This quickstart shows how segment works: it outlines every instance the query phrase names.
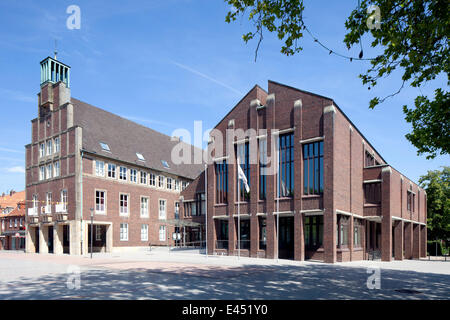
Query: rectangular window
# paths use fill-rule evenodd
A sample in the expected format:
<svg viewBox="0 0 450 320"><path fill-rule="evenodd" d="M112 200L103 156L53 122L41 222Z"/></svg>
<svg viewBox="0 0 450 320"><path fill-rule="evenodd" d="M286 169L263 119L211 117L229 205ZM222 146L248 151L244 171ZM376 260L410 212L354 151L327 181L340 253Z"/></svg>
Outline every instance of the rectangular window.
<svg viewBox="0 0 450 320"><path fill-rule="evenodd" d="M48 164L46 168L46 179L48 179L52 178L53 165L52 164Z"/></svg>
<svg viewBox="0 0 450 320"><path fill-rule="evenodd" d="M259 223L259 249L262 250L266 250L267 240L266 235L267 229L266 231L267 227L266 217L258 217Z"/></svg>
<svg viewBox="0 0 450 320"><path fill-rule="evenodd" d="M339 215L337 217L337 225L336 223L337 232L336 236L337 238L337 242L336 242L338 247L347 246L348 246L348 241L349 223L349 219L347 216Z"/></svg>
<svg viewBox="0 0 450 320"><path fill-rule="evenodd" d="M52 140L48 140L47 143L47 155L51 155L53 151L52 144Z"/></svg>
<svg viewBox="0 0 450 320"><path fill-rule="evenodd" d="M180 204L179 202L175 202L175 219L179 219L179 214Z"/></svg>
<svg viewBox="0 0 450 320"><path fill-rule="evenodd" d="M127 168L125 167L120 166L119 171L119 179L122 180L127 180Z"/></svg>
<svg viewBox="0 0 450 320"><path fill-rule="evenodd" d="M105 173L104 171L105 167L105 163L103 161L95 160L95 172L96 176L99 176L104 177Z"/></svg>
<svg viewBox="0 0 450 320"><path fill-rule="evenodd" d="M228 162L224 161L219 163L215 163L215 172L216 194L216 203L219 204L227 203L228 185L228 170L227 163Z"/></svg>
<svg viewBox="0 0 450 320"><path fill-rule="evenodd" d="M14 227L17 228L18 223L17 219L18 218L14 219Z"/></svg>
<svg viewBox="0 0 450 320"><path fill-rule="evenodd" d="M365 183L364 186L364 199L366 204L380 204L381 202L381 183L377 182L378 183Z"/></svg>
<svg viewBox="0 0 450 320"><path fill-rule="evenodd" d="M99 190L95 191L96 195L96 203L95 207L96 213L105 213L105 191L97 191Z"/></svg>
<svg viewBox="0 0 450 320"><path fill-rule="evenodd" d="M59 177L60 175L60 162L58 161L54 163L54 177Z"/></svg>
<svg viewBox="0 0 450 320"><path fill-rule="evenodd" d="M175 190L178 191L180 190L180 181L179 180L175 180Z"/></svg>
<svg viewBox="0 0 450 320"><path fill-rule="evenodd" d="M304 165L303 179L304 195L323 194L323 141L307 144L303 144L303 167Z"/></svg>
<svg viewBox="0 0 450 320"><path fill-rule="evenodd" d="M39 149L39 154L41 158L45 156L45 143L41 143Z"/></svg>
<svg viewBox="0 0 450 320"><path fill-rule="evenodd" d="M167 189L172 190L172 178L168 177L167 180Z"/></svg>
<svg viewBox="0 0 450 320"><path fill-rule="evenodd" d="M135 169L130 169L130 181L134 183L137 183L137 170Z"/></svg>
<svg viewBox="0 0 450 320"><path fill-rule="evenodd" d="M280 135L278 142L279 153L278 155L279 159L278 184L278 197L292 197L294 192L294 156L293 133L287 133L289 134Z"/></svg>
<svg viewBox="0 0 450 320"><path fill-rule="evenodd" d="M149 198L147 197L141 197L141 201L140 212L141 217L148 217L149 215L149 205L148 207L149 202Z"/></svg>
<svg viewBox="0 0 450 320"><path fill-rule="evenodd" d="M57 137L55 138L54 139L54 153L59 153L60 151L60 139L61 138Z"/></svg>
<svg viewBox="0 0 450 320"><path fill-rule="evenodd" d="M317 216L309 216L305 217L305 226L304 230L305 244L305 248L310 250L314 250L322 246L323 242L323 215Z"/></svg>
<svg viewBox="0 0 450 320"><path fill-rule="evenodd" d="M67 211L68 195L67 190L61 190L60 199L61 197L60 201L61 199L61 205L62 203L63 207L64 212L68 212Z"/></svg>
<svg viewBox="0 0 450 320"><path fill-rule="evenodd" d="M238 144L236 148L236 155L240 166L246 177L248 185L250 186L250 172L249 149L249 144L247 141L246 143ZM236 173L237 181L240 184L235 188L239 188L240 193L239 198L240 201L250 201L250 193L246 191L243 180L238 178L238 173ZM238 167L235 168L238 170Z"/></svg>
<svg viewBox="0 0 450 320"><path fill-rule="evenodd" d="M102 226L98 225L95 225L95 237L96 241L101 241L102 239Z"/></svg>
<svg viewBox="0 0 450 320"><path fill-rule="evenodd" d="M189 184L188 182L184 181L182 183L182 190L185 190Z"/></svg>
<svg viewBox="0 0 450 320"><path fill-rule="evenodd" d="M162 241L166 241L166 233L165 226L160 226L159 229L159 239L162 243Z"/></svg>
<svg viewBox="0 0 450 320"><path fill-rule="evenodd" d="M142 224L141 227L141 241L148 241L148 225L146 224Z"/></svg>
<svg viewBox="0 0 450 320"><path fill-rule="evenodd" d="M267 182L267 160L268 162L267 155L267 141L265 138L259 140L259 199L261 200L265 200L266 198Z"/></svg>
<svg viewBox="0 0 450 320"><path fill-rule="evenodd" d="M156 178L155 174L151 173L150 174L149 182L150 186L156 186Z"/></svg>
<svg viewBox="0 0 450 320"><path fill-rule="evenodd" d="M146 185L147 183L147 173L142 171L140 173L140 183Z"/></svg>
<svg viewBox="0 0 450 320"><path fill-rule="evenodd" d="M408 190L407 191L407 210L413 212L414 212L414 207L415 195L412 191Z"/></svg>
<svg viewBox="0 0 450 320"><path fill-rule="evenodd" d="M45 166L41 166L40 168L39 166L39 180L45 180Z"/></svg>
<svg viewBox="0 0 450 320"><path fill-rule="evenodd" d="M159 219L166 219L166 200L159 200Z"/></svg>
<svg viewBox="0 0 450 320"><path fill-rule="evenodd" d="M354 233L353 237L354 241L354 246L357 247L361 247L362 245L362 239L363 225L363 221L360 219L354 218Z"/></svg>
<svg viewBox="0 0 450 320"><path fill-rule="evenodd" d="M47 192L46 195L46 204L45 213L48 214L52 212L51 208L52 204L52 194L51 192Z"/></svg>
<svg viewBox="0 0 450 320"><path fill-rule="evenodd" d="M163 188L164 186L164 176L160 176L162 175L158 176L158 186L159 188Z"/></svg>
<svg viewBox="0 0 450 320"><path fill-rule="evenodd" d="M126 223L121 223L120 226L120 240L123 241L128 241L128 224Z"/></svg>
<svg viewBox="0 0 450 320"><path fill-rule="evenodd" d="M120 211L120 215L128 215L128 197L130 197L126 194L120 194L119 197L119 203Z"/></svg>
<svg viewBox="0 0 450 320"><path fill-rule="evenodd" d="M110 178L115 179L116 177L116 165L114 164L108 163L108 174L107 172L108 178Z"/></svg>

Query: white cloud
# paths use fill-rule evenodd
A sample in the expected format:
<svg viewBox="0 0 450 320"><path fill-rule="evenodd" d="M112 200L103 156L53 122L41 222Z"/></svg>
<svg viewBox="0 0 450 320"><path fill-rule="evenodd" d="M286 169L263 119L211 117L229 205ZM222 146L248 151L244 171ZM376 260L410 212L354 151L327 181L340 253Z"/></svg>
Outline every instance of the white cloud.
<svg viewBox="0 0 450 320"><path fill-rule="evenodd" d="M0 151L8 152L17 153L24 153L24 151L21 151L7 148L1 147L0 146Z"/></svg>
<svg viewBox="0 0 450 320"><path fill-rule="evenodd" d="M13 167L7 168L7 172L14 173L25 173L25 171L24 167L20 166L17 166Z"/></svg>

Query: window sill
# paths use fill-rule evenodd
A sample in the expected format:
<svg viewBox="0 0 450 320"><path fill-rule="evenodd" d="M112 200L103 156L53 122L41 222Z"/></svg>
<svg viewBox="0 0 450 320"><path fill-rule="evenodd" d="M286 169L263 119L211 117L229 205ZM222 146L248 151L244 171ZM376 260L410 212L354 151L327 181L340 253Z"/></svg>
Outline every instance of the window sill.
<svg viewBox="0 0 450 320"><path fill-rule="evenodd" d="M364 208L376 207L380 207L381 206L381 202L380 204L376 204L366 203L364 204Z"/></svg>
<svg viewBox="0 0 450 320"><path fill-rule="evenodd" d="M95 215L106 215L106 211L95 211Z"/></svg>
<svg viewBox="0 0 450 320"><path fill-rule="evenodd" d="M223 207L228 206L228 203L223 203L219 204L215 204L214 207Z"/></svg>
<svg viewBox="0 0 450 320"><path fill-rule="evenodd" d="M324 196L320 194L312 194L310 195L302 195L302 198L308 199L309 198L320 198Z"/></svg>
<svg viewBox="0 0 450 320"><path fill-rule="evenodd" d="M278 200L283 201L292 200L295 198L291 197L279 197L281 198L277 198L273 199L276 201Z"/></svg>

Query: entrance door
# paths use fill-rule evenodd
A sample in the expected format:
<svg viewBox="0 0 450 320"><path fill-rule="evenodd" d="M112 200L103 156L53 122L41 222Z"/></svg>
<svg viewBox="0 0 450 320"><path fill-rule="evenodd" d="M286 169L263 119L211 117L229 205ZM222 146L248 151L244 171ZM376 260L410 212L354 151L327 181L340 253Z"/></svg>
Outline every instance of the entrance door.
<svg viewBox="0 0 450 320"><path fill-rule="evenodd" d="M279 259L294 259L294 217L280 217L279 220L280 225L279 228Z"/></svg>
<svg viewBox="0 0 450 320"><path fill-rule="evenodd" d="M39 253L39 228L38 227L34 228L35 230L34 245L35 243L35 252L38 253Z"/></svg>
<svg viewBox="0 0 450 320"><path fill-rule="evenodd" d="M53 226L49 226L48 229L48 251L49 253L53 253Z"/></svg>

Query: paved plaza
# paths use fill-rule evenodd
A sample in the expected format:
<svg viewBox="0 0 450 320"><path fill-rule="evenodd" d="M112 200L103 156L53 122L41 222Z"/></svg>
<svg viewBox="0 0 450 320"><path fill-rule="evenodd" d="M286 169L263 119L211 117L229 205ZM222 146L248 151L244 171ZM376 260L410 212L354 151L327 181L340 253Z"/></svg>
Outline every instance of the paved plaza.
<svg viewBox="0 0 450 320"><path fill-rule="evenodd" d="M206 257L197 250L169 251L165 248L127 253L95 254L92 259L88 256L77 256L42 254L26 254L22 252L0 251L0 299L161 299L165 300L178 299L450 299L450 261L407 260L390 262L366 261L331 264L316 262L308 262L215 256ZM379 288L368 289L368 278L374 275L375 270L379 270Z"/></svg>

